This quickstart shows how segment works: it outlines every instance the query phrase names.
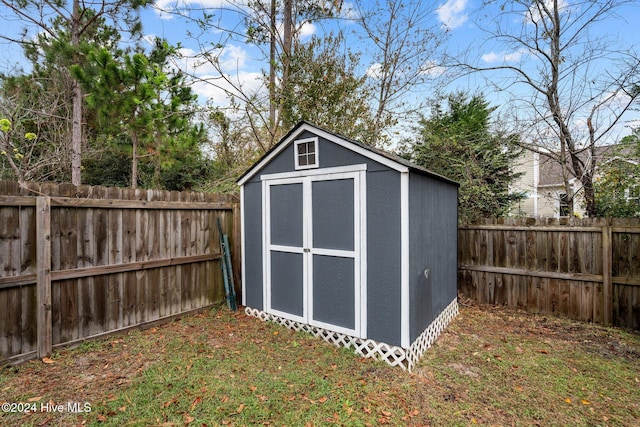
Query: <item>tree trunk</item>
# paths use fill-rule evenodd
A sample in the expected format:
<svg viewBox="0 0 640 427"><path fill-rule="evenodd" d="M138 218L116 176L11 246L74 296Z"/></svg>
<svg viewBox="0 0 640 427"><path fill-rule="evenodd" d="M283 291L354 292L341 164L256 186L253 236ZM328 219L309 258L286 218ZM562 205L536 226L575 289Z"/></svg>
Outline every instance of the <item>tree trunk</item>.
<svg viewBox="0 0 640 427"><path fill-rule="evenodd" d="M269 127L270 135L269 148L274 145L275 138L276 118L276 70L277 36L278 32L277 28L276 5L276 0L271 0L270 17L270 51L269 74Z"/></svg>
<svg viewBox="0 0 640 427"><path fill-rule="evenodd" d="M71 149L71 180L73 184L77 186L81 184L81 162L82 142L83 102L83 96L82 89L78 81L72 77L72 126ZM71 45L75 52L79 48L80 42L80 5L79 0L73 0L73 6L71 28Z"/></svg>
<svg viewBox="0 0 640 427"><path fill-rule="evenodd" d="M131 189L137 189L138 171L138 156L137 152L138 148L138 136L136 132L133 132L131 136L132 142L132 161L131 184Z"/></svg>

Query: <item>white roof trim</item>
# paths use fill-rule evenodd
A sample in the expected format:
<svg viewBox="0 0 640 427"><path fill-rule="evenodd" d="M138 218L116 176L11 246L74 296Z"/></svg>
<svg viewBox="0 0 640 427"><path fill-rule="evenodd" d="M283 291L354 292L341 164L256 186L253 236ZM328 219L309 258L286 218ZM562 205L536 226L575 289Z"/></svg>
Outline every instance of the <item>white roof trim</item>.
<svg viewBox="0 0 640 427"><path fill-rule="evenodd" d="M320 137L330 141L379 163L384 165L399 172L409 172L409 167L393 160L366 149L360 146L307 123L303 123L298 129L284 140L279 143L279 146L265 157L258 163L253 166L251 171L242 178L237 184L243 185L257 174L263 167L274 159L278 155L303 132L308 131L313 133Z"/></svg>

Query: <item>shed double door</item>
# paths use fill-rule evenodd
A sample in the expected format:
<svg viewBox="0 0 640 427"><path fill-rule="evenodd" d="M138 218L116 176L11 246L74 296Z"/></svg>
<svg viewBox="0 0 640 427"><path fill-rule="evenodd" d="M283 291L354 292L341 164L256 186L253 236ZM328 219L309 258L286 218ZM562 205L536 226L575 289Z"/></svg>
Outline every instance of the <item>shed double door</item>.
<svg viewBox="0 0 640 427"><path fill-rule="evenodd" d="M363 323L362 319L363 281L362 259L363 245L364 198L363 173L358 172L267 180L265 186L265 279L265 307L267 312L296 321L355 336L362 337Z"/></svg>

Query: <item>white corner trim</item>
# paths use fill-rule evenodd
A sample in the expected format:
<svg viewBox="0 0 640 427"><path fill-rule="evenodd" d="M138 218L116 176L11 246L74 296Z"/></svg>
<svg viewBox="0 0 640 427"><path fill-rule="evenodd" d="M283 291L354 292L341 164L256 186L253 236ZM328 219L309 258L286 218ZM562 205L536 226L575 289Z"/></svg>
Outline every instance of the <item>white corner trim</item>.
<svg viewBox="0 0 640 427"><path fill-rule="evenodd" d="M244 186L240 186L240 217L241 225L240 223L241 236L240 240L241 244L241 275L242 281L241 280L242 290L242 305L246 306L246 294L247 296L246 287L246 244L245 237L246 239L245 222L245 211L244 190Z"/></svg>
<svg viewBox="0 0 640 427"><path fill-rule="evenodd" d="M405 172L400 174L401 180L400 184L401 210L401 284L400 288L401 296L401 347L408 348L410 344L410 319L409 276L410 261L409 226L409 173Z"/></svg>
<svg viewBox="0 0 640 427"><path fill-rule="evenodd" d="M335 179L336 177L328 175L333 175L356 172L365 171L367 170L367 164L357 164L355 165L342 166L340 167L324 168L277 173L260 175L261 181L301 178L312 176L327 175L327 179Z"/></svg>

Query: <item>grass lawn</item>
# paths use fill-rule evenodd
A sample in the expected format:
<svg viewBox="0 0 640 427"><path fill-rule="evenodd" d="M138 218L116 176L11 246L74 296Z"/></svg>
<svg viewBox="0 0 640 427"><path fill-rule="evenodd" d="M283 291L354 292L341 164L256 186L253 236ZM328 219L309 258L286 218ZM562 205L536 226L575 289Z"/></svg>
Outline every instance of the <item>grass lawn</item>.
<svg viewBox="0 0 640 427"><path fill-rule="evenodd" d="M170 426L269 425L278 426L363 425L454 425L627 426L640 425L640 333L484 306L463 306L460 314L427 353L412 374L354 354L306 334L294 332L240 313L233 314L222 306L157 327L88 342L77 348L60 350L47 360L0 368L0 403L11 403L0 412L0 425L32 426L104 425L109 426ZM19 407L28 413L11 413Z"/></svg>

